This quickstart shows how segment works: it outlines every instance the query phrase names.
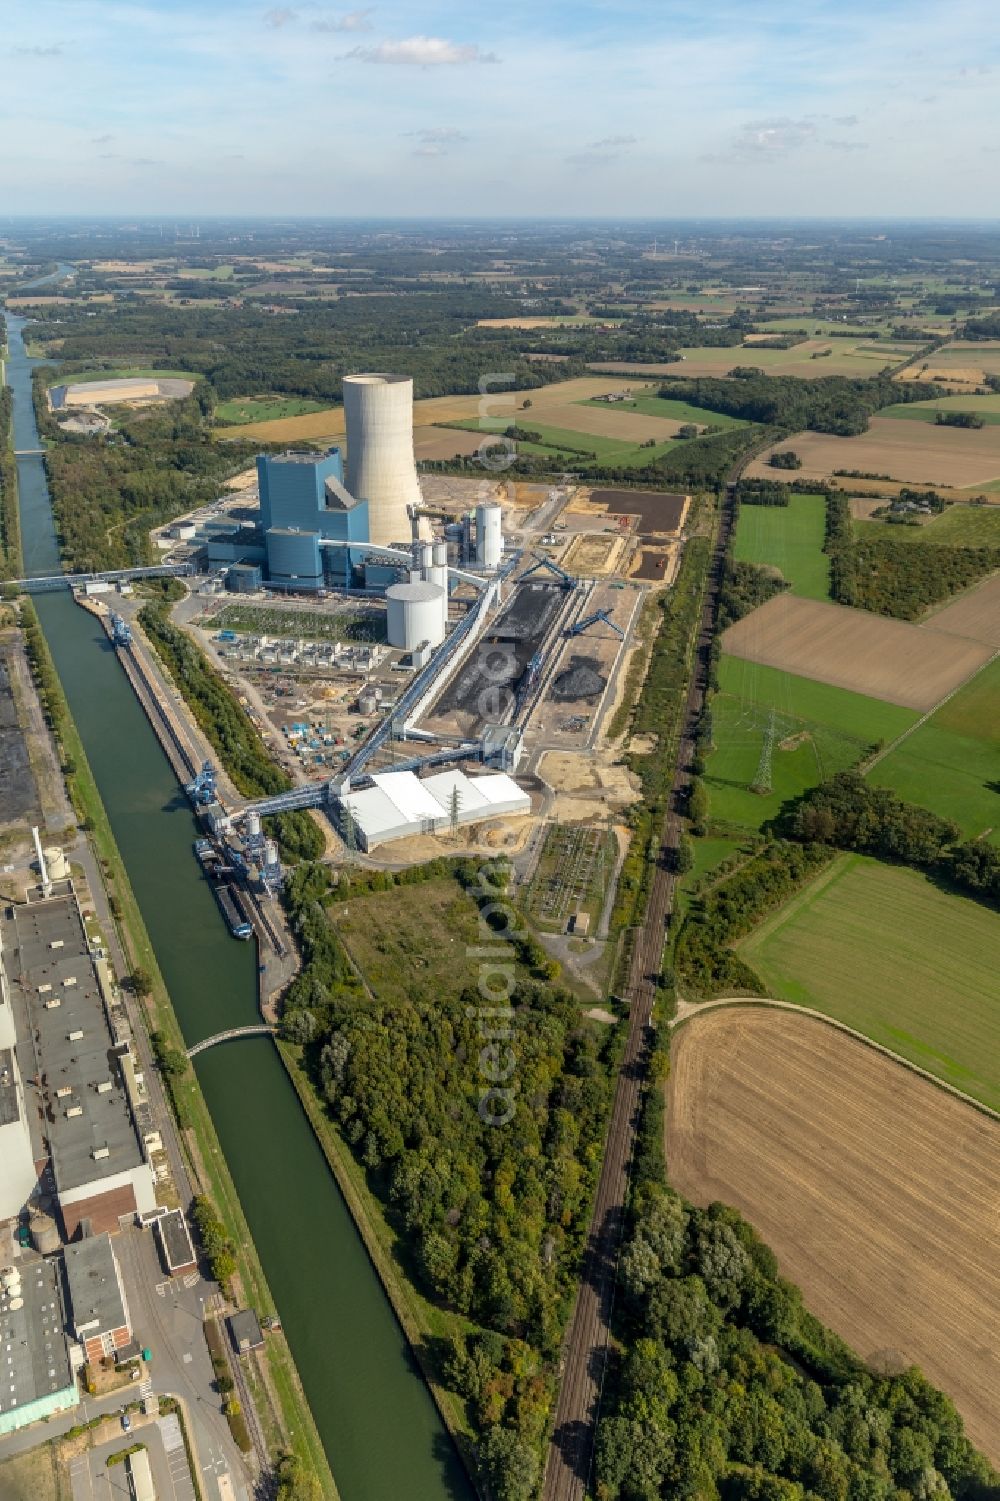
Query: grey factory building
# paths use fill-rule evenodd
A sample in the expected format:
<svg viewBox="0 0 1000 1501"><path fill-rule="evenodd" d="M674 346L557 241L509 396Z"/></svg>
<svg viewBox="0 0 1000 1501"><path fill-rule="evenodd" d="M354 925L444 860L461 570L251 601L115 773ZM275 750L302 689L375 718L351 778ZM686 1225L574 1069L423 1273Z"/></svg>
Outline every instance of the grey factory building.
<svg viewBox="0 0 1000 1501"><path fill-rule="evenodd" d="M0 919L0 943L16 1029L17 1051L36 1163L48 1164L52 1179L43 1178L43 1186L51 1187L67 1241L82 1230L95 1233L118 1230L120 1217L155 1208L154 1176L142 1143L137 1115L137 1079L128 1041L117 1038L75 897L71 894L7 907Z"/></svg>
<svg viewBox="0 0 1000 1501"><path fill-rule="evenodd" d="M37 1258L0 1274L0 1436L77 1405L80 1399L71 1363L69 1341L65 1332L58 1263Z"/></svg>

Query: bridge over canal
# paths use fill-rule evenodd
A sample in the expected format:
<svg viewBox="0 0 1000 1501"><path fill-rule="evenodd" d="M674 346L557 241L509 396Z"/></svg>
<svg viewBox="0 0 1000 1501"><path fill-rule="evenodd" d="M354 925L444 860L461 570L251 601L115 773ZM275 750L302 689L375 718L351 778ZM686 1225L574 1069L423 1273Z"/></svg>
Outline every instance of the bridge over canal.
<svg viewBox="0 0 1000 1501"><path fill-rule="evenodd" d="M200 1041L187 1050L187 1056L190 1060L207 1049L226 1042L252 1036L275 1035L277 1030L274 1026L266 1024L254 1024L222 1031Z"/></svg>

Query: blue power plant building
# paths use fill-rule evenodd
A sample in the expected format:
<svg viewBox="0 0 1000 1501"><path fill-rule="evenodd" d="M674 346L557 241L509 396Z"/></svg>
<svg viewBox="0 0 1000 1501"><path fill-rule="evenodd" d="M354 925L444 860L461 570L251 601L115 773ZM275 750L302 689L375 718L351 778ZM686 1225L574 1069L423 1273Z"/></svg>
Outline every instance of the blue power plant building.
<svg viewBox="0 0 1000 1501"><path fill-rule="evenodd" d="M344 587L350 584L352 569L362 561L363 545L369 542L368 500L353 498L344 486L343 453L333 446L324 454L290 452L279 455L262 455L257 458L261 526L264 538L269 581L298 590L317 590L324 587ZM359 552L349 547L321 547L321 542L359 543Z"/></svg>

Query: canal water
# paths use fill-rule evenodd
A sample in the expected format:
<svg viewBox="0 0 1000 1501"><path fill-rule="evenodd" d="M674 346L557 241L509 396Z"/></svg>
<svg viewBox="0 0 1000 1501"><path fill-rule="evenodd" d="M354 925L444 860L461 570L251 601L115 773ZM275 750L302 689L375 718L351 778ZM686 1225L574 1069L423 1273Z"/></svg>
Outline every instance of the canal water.
<svg viewBox="0 0 1000 1501"><path fill-rule="evenodd" d="M272 1041L260 1037L226 1044L198 1056L197 1071L343 1501L469 1501L472 1490ZM192 854L195 821L157 740L99 623L62 590L35 596L38 613L186 1040L189 1045L220 1030L257 1021L254 947L231 939ZM29 576L59 572L60 561L43 463L31 401L31 364L24 351L21 320L8 315L8 382L13 389L15 450L25 451L18 461L24 557Z"/></svg>

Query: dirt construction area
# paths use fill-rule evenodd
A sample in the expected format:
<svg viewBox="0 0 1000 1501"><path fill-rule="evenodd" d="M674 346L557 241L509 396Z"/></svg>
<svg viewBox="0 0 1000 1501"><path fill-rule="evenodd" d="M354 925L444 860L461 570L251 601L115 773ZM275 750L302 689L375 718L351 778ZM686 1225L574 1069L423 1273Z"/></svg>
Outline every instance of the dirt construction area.
<svg viewBox="0 0 1000 1501"><path fill-rule="evenodd" d="M803 466L795 472L796 480L826 480L838 470L884 475L895 481L962 488L984 485L1000 476L1000 425L992 424L976 430L876 417L871 418L869 432L848 438L812 432L799 433L775 446L794 450ZM774 479L777 472L766 463L770 449L748 466L746 476Z"/></svg>
<svg viewBox="0 0 1000 1501"><path fill-rule="evenodd" d="M723 632L723 649L731 655L921 711L929 710L982 666L993 653L985 643L948 633L939 616L920 626L829 603L782 594L775 597Z"/></svg>
<svg viewBox="0 0 1000 1501"><path fill-rule="evenodd" d="M709 1011L683 1026L674 1039L667 1097L666 1150L669 1179L677 1190L701 1206L718 1199L739 1209L773 1248L782 1273L802 1288L807 1307L875 1365L916 1365L956 1403L972 1440L996 1463L1000 1460L1000 1349L993 1334L1000 1323L1000 1263L996 1256L996 1207L1000 1200L1000 1125L860 1042L819 1021L784 1011L739 1006Z"/></svg>

